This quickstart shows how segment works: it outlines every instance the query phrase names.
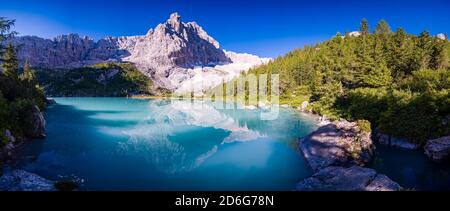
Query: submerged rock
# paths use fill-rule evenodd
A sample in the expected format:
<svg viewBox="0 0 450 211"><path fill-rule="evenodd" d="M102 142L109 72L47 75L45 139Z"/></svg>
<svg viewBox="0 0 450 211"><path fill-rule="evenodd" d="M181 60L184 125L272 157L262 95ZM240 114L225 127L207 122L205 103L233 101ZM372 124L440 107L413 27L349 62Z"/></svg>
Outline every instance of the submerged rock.
<svg viewBox="0 0 450 211"><path fill-rule="evenodd" d="M347 166L358 165L363 165L372 160L374 146L370 137L370 132L365 132L360 129L357 124L346 121L339 121L321 127L306 137L300 140L300 148L304 156L311 168L315 171L333 165Z"/></svg>
<svg viewBox="0 0 450 211"><path fill-rule="evenodd" d="M445 136L447 137L444 137L428 141L424 149L425 149L425 153L428 157L434 161L439 163L450 160L450 136Z"/></svg>
<svg viewBox="0 0 450 211"><path fill-rule="evenodd" d="M384 175L378 174L375 170L356 166L348 168L331 166L320 170L312 176L303 180L297 185L296 189L300 191L396 191L401 190L401 186Z"/></svg>
<svg viewBox="0 0 450 211"><path fill-rule="evenodd" d="M15 170L13 171L5 172L0 178L0 190L3 191L56 191L54 186L54 182L51 181L29 172L21 170Z"/></svg>

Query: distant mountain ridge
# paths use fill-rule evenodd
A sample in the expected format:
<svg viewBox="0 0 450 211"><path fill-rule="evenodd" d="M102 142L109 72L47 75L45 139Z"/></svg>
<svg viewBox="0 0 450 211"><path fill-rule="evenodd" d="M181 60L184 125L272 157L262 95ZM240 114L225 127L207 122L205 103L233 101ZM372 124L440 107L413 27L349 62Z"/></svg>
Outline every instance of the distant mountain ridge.
<svg viewBox="0 0 450 211"><path fill-rule="evenodd" d="M195 90L205 90L212 86L220 83L224 79L235 77L241 72L255 66L267 63L270 59L247 54L240 54L223 50L215 39L210 36L195 22L183 23L178 13L173 13L165 23L157 25L155 29L150 29L146 35L137 36L108 37L95 41L88 37L81 37L76 34L58 36L52 40L31 36L16 37L12 43L18 47L18 57L21 64L27 61L35 68L50 69L71 69L106 62L132 62L143 73L154 81L155 85L174 91L184 87L182 91L187 93L186 84L193 84L190 80L199 74L206 77L207 83L196 83Z"/></svg>

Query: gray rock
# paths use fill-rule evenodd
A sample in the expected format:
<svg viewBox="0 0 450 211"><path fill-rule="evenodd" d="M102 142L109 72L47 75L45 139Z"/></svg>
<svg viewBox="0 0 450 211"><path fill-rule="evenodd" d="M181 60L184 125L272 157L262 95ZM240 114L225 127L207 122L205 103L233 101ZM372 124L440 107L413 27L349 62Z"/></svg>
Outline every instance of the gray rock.
<svg viewBox="0 0 450 211"><path fill-rule="evenodd" d="M397 191L401 189L401 186L391 180L386 176L381 174L377 174L375 170L356 166L348 168L331 166L320 170L312 176L303 180L297 185L296 189L300 191Z"/></svg>
<svg viewBox="0 0 450 211"><path fill-rule="evenodd" d="M379 140L379 143L383 145L390 146L390 136L385 134L380 134L379 137L378 142Z"/></svg>
<svg viewBox="0 0 450 211"><path fill-rule="evenodd" d="M46 98L46 104L48 105L52 105L56 104L56 101L54 99L50 98Z"/></svg>
<svg viewBox="0 0 450 211"><path fill-rule="evenodd" d="M357 165L363 165L372 160L374 146L370 137L370 133L364 132L360 130L356 123L344 121L339 122L335 122L321 127L306 137L300 140L300 148L304 156L311 168L315 171L329 166L336 165L346 166Z"/></svg>
<svg viewBox="0 0 450 211"><path fill-rule="evenodd" d="M13 171L6 171L0 178L0 190L3 191L56 191L54 186L54 182L51 181L29 172L21 170L15 170Z"/></svg>
<svg viewBox="0 0 450 211"><path fill-rule="evenodd" d="M402 138L391 137L390 143L392 147L394 147L409 150L416 150L420 148L420 146L419 144L415 144L410 142L406 139Z"/></svg>
<svg viewBox="0 0 450 211"><path fill-rule="evenodd" d="M34 106L31 111L28 119L30 122L29 126L31 127L26 131L26 135L29 137L34 138L42 138L46 137L45 131L46 123L46 122L42 113L38 107L36 106Z"/></svg>
<svg viewBox="0 0 450 211"><path fill-rule="evenodd" d="M383 145L401 149L410 150L416 150L420 148L420 145L409 142L407 139L403 138L397 138L386 134L380 133L377 134L378 140L378 142Z"/></svg>
<svg viewBox="0 0 450 211"><path fill-rule="evenodd" d="M402 189L402 187L397 183L391 180L390 178L385 175L381 174L377 174L377 175L373 181L367 186L365 188L366 191L398 191Z"/></svg>
<svg viewBox="0 0 450 211"><path fill-rule="evenodd" d="M425 153L428 157L434 161L439 163L443 162L448 161L450 160L450 136L445 136L447 137L438 138L440 139L429 140L425 146Z"/></svg>

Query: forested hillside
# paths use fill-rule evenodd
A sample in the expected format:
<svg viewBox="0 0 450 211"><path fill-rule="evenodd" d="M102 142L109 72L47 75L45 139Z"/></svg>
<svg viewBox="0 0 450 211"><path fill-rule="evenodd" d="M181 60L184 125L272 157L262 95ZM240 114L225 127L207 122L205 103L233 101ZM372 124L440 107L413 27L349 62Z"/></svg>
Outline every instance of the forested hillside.
<svg viewBox="0 0 450 211"><path fill-rule="evenodd" d="M30 134L30 130L34 127L33 123L33 119L36 113L35 105L41 110L45 109L46 104L43 90L40 87L35 79L34 74L29 65L26 63L20 74L15 50L12 45L5 45L1 42L14 35L14 32L10 30L14 23L13 21L0 17L0 56L1 60L0 83L0 149L10 140L5 135L6 130L11 131L16 137L33 136L35 134Z"/></svg>
<svg viewBox="0 0 450 211"><path fill-rule="evenodd" d="M71 96L114 97L126 96L132 94L140 94L163 95L168 93L166 90L157 88L153 86L151 80L136 69L135 65L128 63L102 63L96 65L68 70L41 70L36 72L37 78L40 83L45 89L47 95L56 97Z"/></svg>
<svg viewBox="0 0 450 211"><path fill-rule="evenodd" d="M381 132L408 139L419 144L428 139L450 134L450 44L447 38L431 36L429 32L425 31L418 35L407 34L401 27L393 33L386 21L380 21L372 33L365 18L361 23L359 33L338 34L329 41L295 50L266 65L250 70L248 74L280 74L281 102L297 106L306 98L311 102L310 109L331 119L344 118L351 120L368 119L374 128L378 127Z"/></svg>

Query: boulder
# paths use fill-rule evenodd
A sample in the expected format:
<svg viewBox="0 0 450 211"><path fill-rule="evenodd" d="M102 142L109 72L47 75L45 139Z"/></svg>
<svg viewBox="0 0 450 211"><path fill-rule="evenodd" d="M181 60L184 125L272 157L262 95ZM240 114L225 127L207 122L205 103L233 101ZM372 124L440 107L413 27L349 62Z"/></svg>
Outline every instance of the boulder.
<svg viewBox="0 0 450 211"><path fill-rule="evenodd" d="M344 120L344 121L335 122L321 127L306 137L300 140L300 148L305 158L310 166L314 171L334 165L346 166L359 165L363 165L371 161L373 156L374 146L371 139L371 133L362 131L356 123L352 123Z"/></svg>
<svg viewBox="0 0 450 211"><path fill-rule="evenodd" d="M406 139L402 138L391 137L390 144L391 148L392 147L409 150L416 150L420 148L420 146L419 144L415 144L410 142Z"/></svg>
<svg viewBox="0 0 450 211"><path fill-rule="evenodd" d="M56 191L54 186L54 182L41 177L35 174L26 171L20 170L14 170L12 171L6 171L0 178L0 191Z"/></svg>
<svg viewBox="0 0 450 211"><path fill-rule="evenodd" d="M390 136L385 134L380 134L378 138L379 143L383 145L389 146L390 144Z"/></svg>
<svg viewBox="0 0 450 211"><path fill-rule="evenodd" d="M46 98L46 104L48 105L52 105L56 104L56 101L54 99L50 98Z"/></svg>
<svg viewBox="0 0 450 211"><path fill-rule="evenodd" d="M420 145L418 144L412 143L407 140L408 139L402 138L396 138L396 137L381 133L377 133L378 142L383 145L401 149L410 150L416 150L420 148Z"/></svg>
<svg viewBox="0 0 450 211"><path fill-rule="evenodd" d="M399 184L395 182L385 175L381 174L377 174L377 175L373 181L368 185L365 187L365 191L398 191L402 189L402 188Z"/></svg>
<svg viewBox="0 0 450 211"><path fill-rule="evenodd" d="M296 188L299 191L397 191L401 190L401 186L391 180L386 175L378 174L374 169L363 168L358 166L354 166L349 168L331 166L320 170L312 176L301 181Z"/></svg>
<svg viewBox="0 0 450 211"><path fill-rule="evenodd" d="M447 137L444 137L432 140L429 140L425 146L425 153L428 157L434 161L439 163L450 160L450 136L445 136Z"/></svg>
<svg viewBox="0 0 450 211"><path fill-rule="evenodd" d="M26 131L26 135L31 138L44 138L46 137L45 133L45 129L46 123L43 115L38 106L33 106L29 116L28 118L29 122L29 126L30 128Z"/></svg>

